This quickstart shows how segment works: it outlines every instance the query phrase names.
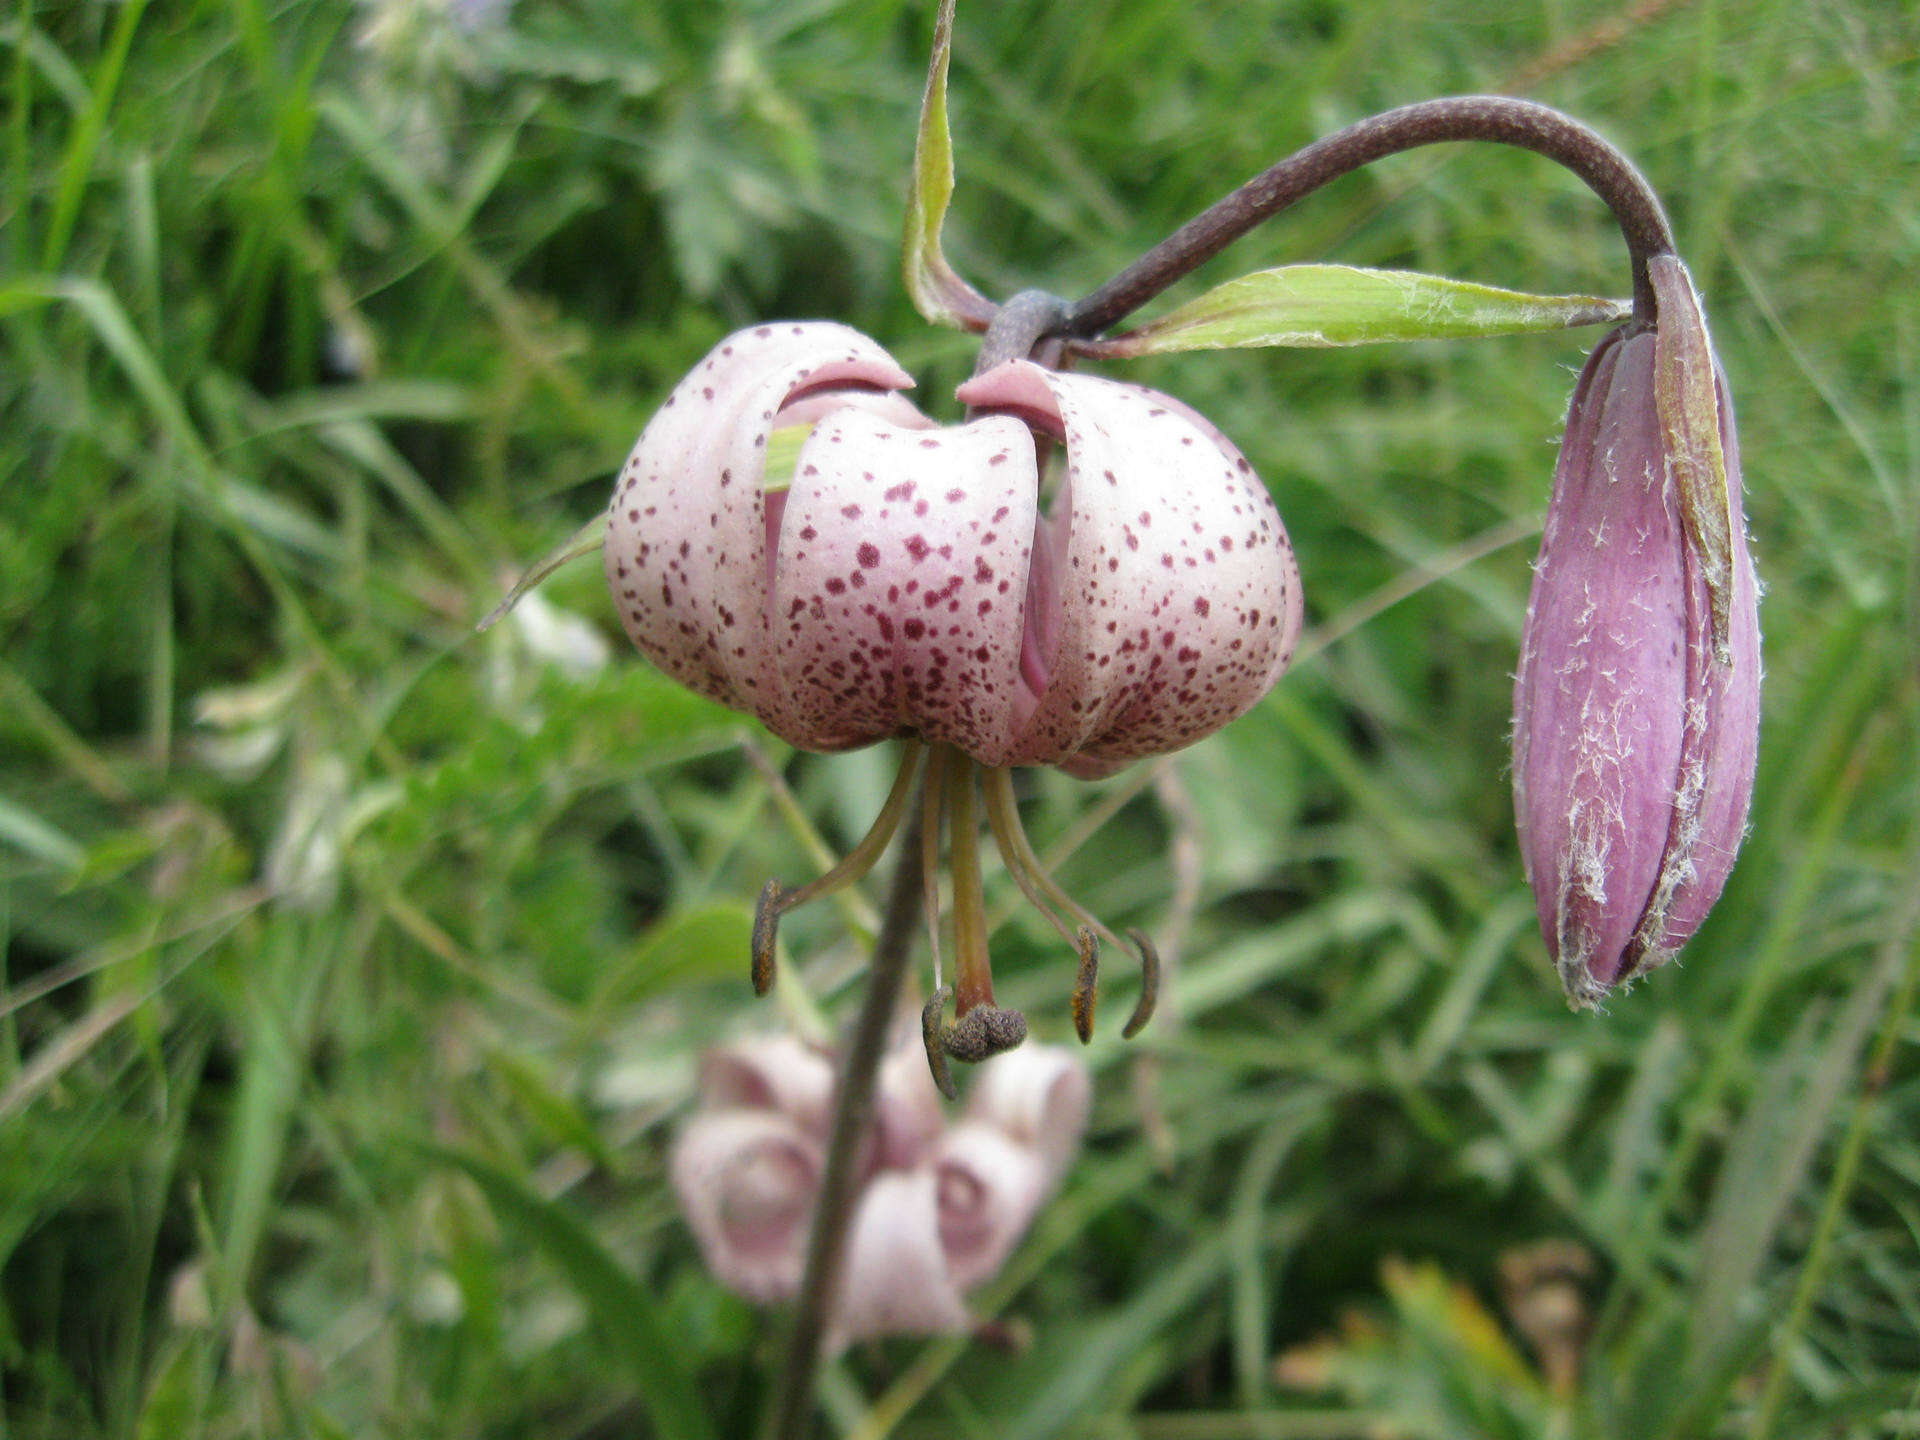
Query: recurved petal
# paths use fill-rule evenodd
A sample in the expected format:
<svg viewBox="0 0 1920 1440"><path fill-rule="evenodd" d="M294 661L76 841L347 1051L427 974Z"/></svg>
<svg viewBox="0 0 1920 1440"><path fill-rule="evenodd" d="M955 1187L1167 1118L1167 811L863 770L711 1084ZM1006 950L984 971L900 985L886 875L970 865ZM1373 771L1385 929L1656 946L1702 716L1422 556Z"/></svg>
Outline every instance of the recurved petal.
<svg viewBox="0 0 1920 1440"><path fill-rule="evenodd" d="M1018 678L1022 619L1037 500L1035 460L1030 433L1016 421L1002 417L935 431L903 430L870 413L845 408L821 420L801 449L781 524L773 596L776 662L791 725L784 738L817 751L845 749L913 729L928 740L955 743L985 763L998 764L1027 703Z"/></svg>
<svg viewBox="0 0 1920 1440"><path fill-rule="evenodd" d="M1035 584L1026 609L1029 651L1045 687L1035 714L1013 749L1015 763L1063 763L1093 771L1191 744L1244 712L1266 693L1293 652L1300 625L1299 579L1291 547L1267 491L1239 452L1183 406L1148 389L1087 376L1065 375L1013 360L961 386L959 397L969 405L1011 413L1065 442L1065 474L1036 547Z"/></svg>
<svg viewBox="0 0 1920 1440"><path fill-rule="evenodd" d="M969 1120L958 1125L946 1136L936 1168L940 1239L954 1284L964 1292L995 1276L1025 1232L1053 1183L1045 1161L1035 1149L1020 1143L993 1125Z"/></svg>
<svg viewBox="0 0 1920 1440"><path fill-rule="evenodd" d="M761 1304L787 1299L797 1292L804 1264L808 1227L820 1177L822 1154L817 1140L776 1112L760 1110L713 1111L694 1117L675 1143L669 1171L685 1216L710 1270L724 1285Z"/></svg>
<svg viewBox="0 0 1920 1440"><path fill-rule="evenodd" d="M678 386L646 428L622 471L611 506L603 555L609 582L628 635L660 668L692 689L775 722L781 713L773 684L766 615L769 575L766 505L761 491L768 437L790 407L834 389L865 398L912 382L876 343L840 324L772 324L738 332L721 342Z"/></svg>
<svg viewBox="0 0 1920 1440"><path fill-rule="evenodd" d="M876 1175L862 1195L850 1229L844 1273L827 1346L835 1351L856 1340L899 1334L932 1334L965 1330L972 1320L951 1274L939 1234L935 1173L929 1166L907 1172L883 1171Z"/></svg>

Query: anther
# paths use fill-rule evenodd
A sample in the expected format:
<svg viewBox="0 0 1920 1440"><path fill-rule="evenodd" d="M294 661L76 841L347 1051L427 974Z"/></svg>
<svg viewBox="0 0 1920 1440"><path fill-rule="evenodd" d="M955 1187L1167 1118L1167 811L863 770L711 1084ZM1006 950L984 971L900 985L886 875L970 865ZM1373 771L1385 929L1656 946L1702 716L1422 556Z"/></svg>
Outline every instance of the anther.
<svg viewBox="0 0 1920 1440"><path fill-rule="evenodd" d="M947 1062L947 1052L943 1042L947 1027L944 1021L944 1010L953 993L951 986L942 985L937 989L922 1011L921 1021L922 1035L931 1076L942 1095L950 1101L957 1099L958 1091Z"/></svg>
<svg viewBox="0 0 1920 1440"><path fill-rule="evenodd" d="M1140 993L1132 1014L1122 1032L1123 1038L1132 1039L1142 1030L1152 1017L1157 1003L1160 977L1160 960L1155 945L1147 934L1138 928L1129 928L1127 937L1137 951L1142 968Z"/></svg>
<svg viewBox="0 0 1920 1440"><path fill-rule="evenodd" d="M1082 925L1077 930L1075 938L1079 954L1079 964L1071 1001L1071 1007L1075 1032L1082 1045L1089 1043L1093 1034L1097 989L1099 944L1098 937L1090 926Z"/></svg>
<svg viewBox="0 0 1920 1440"><path fill-rule="evenodd" d="M754 994L764 997L773 989L776 977L776 943L779 918L782 912L782 888L776 879L768 879L757 900L751 939L751 975Z"/></svg>

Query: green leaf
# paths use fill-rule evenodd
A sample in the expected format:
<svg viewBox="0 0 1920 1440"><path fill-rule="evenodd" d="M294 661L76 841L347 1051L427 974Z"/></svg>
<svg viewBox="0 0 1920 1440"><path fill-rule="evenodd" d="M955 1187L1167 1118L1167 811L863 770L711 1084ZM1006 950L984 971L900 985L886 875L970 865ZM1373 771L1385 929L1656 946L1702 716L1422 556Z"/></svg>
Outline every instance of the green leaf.
<svg viewBox="0 0 1920 1440"><path fill-rule="evenodd" d="M627 954L609 965L595 998L595 1010L635 1004L690 984L726 977L739 981L746 975L753 928L753 911L745 905L732 902L714 902L668 916L655 924Z"/></svg>
<svg viewBox="0 0 1920 1440"><path fill-rule="evenodd" d="M1104 354L1132 356L1195 350L1278 346L1320 348L1427 339L1475 338L1619 322L1631 314L1629 303L1588 296L1539 296L1419 273L1316 264L1283 267L1242 276L1103 346Z"/></svg>
<svg viewBox="0 0 1920 1440"><path fill-rule="evenodd" d="M493 1207L523 1232L563 1271L613 1346L613 1355L637 1382L641 1402L652 1413L655 1433L694 1440L714 1440L715 1431L692 1374L682 1362L683 1348L666 1323L658 1296L632 1276L579 1219L561 1205L540 1195L520 1178L479 1157L439 1146L429 1151L438 1160L460 1170L477 1184Z"/></svg>
<svg viewBox="0 0 1920 1440"><path fill-rule="evenodd" d="M505 596L476 627L477 632L486 632L509 614L524 596L566 565L602 547L607 527L607 514L603 511L590 520L571 536L525 571Z"/></svg>
<svg viewBox="0 0 1920 1440"><path fill-rule="evenodd" d="M994 307L951 269L939 241L955 182L947 108L947 74L952 40L955 0L940 0L908 194L903 263L905 285L916 308L930 322L961 327L971 320L982 326Z"/></svg>

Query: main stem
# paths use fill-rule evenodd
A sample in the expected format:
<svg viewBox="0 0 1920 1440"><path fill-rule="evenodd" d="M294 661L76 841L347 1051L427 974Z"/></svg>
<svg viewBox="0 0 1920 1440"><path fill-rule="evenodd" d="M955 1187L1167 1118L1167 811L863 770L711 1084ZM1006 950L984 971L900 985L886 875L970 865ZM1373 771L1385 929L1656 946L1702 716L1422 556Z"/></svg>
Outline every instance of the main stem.
<svg viewBox="0 0 1920 1440"><path fill-rule="evenodd" d="M1077 339L1092 339L1259 224L1320 187L1389 154L1451 140L1504 143L1538 153L1570 169L1607 203L1620 225L1631 259L1636 323L1651 324L1657 308L1645 266L1649 257L1674 250L1672 232L1656 194L1629 159L1590 128L1545 105L1499 96L1465 96L1415 103L1366 119L1311 144L1258 175L1209 208L1084 299L1069 308L1058 333Z"/></svg>
<svg viewBox="0 0 1920 1440"><path fill-rule="evenodd" d="M837 1290L854 1207L858 1153L871 1121L877 1072L897 1013L918 922L922 882L919 806L911 807L903 829L882 922L873 950L867 988L848 1046L835 1097L832 1123L805 1265L787 1349L763 1433L767 1440L799 1440L807 1433L828 1313Z"/></svg>

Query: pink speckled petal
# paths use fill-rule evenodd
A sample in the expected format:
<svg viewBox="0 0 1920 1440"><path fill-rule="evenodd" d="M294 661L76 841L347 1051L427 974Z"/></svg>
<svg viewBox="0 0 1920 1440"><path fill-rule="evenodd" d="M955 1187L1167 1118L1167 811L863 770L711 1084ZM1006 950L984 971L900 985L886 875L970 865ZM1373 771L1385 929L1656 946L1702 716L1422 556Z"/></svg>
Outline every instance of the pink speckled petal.
<svg viewBox="0 0 1920 1440"><path fill-rule="evenodd" d="M936 1167L940 1238L954 1282L962 1292L982 1284L996 1274L1027 1229L1054 1180L1040 1154L992 1125L966 1120L947 1134Z"/></svg>
<svg viewBox="0 0 1920 1440"><path fill-rule="evenodd" d="M810 393L839 388L861 401L912 381L875 342L842 325L817 323L765 325L728 336L682 381L646 428L622 471L610 510L603 563L628 635L661 669L690 688L775 723L782 713L772 679L765 604L768 591L767 514L761 491L767 440L783 410Z"/></svg>
<svg viewBox="0 0 1920 1440"><path fill-rule="evenodd" d="M714 1049L702 1056L698 1090L705 1109L757 1109L778 1111L811 1133L825 1136L834 1075L830 1062L821 1052L789 1035L764 1035L742 1039Z"/></svg>
<svg viewBox="0 0 1920 1440"><path fill-rule="evenodd" d="M860 410L843 409L821 421L801 449L781 525L772 603L777 666L791 728L780 732L794 743L816 750L845 749L913 729L929 741L954 743L987 764L1003 764L1016 726L1030 702L1018 681L1023 608L1037 502L1035 456L1030 431L1014 419L996 418L936 431L903 430Z"/></svg>
<svg viewBox="0 0 1920 1440"><path fill-rule="evenodd" d="M965 1330L972 1320L951 1275L939 1236L935 1174L929 1166L907 1172L883 1171L874 1177L862 1196L850 1230L844 1274L829 1333L828 1350L835 1351L856 1340L900 1334L932 1334Z"/></svg>
<svg viewBox="0 0 1920 1440"><path fill-rule="evenodd" d="M1044 674L1046 691L1012 753L1015 763L1071 763L1097 770L1191 744L1246 711L1266 693L1292 654L1300 626L1299 579L1289 541L1266 491L1238 451L1176 403L1147 389L1086 376L1060 374L1014 360L962 385L958 396L972 406L1009 411L1065 439L1066 475L1038 545L1048 582L1028 599L1030 650Z"/></svg>
<svg viewBox="0 0 1920 1440"><path fill-rule="evenodd" d="M798 1288L804 1264L808 1228L823 1163L819 1142L773 1110L712 1111L693 1118L676 1142L670 1160L670 1174L684 1213L710 1270L724 1285L763 1305L792 1297Z"/></svg>

